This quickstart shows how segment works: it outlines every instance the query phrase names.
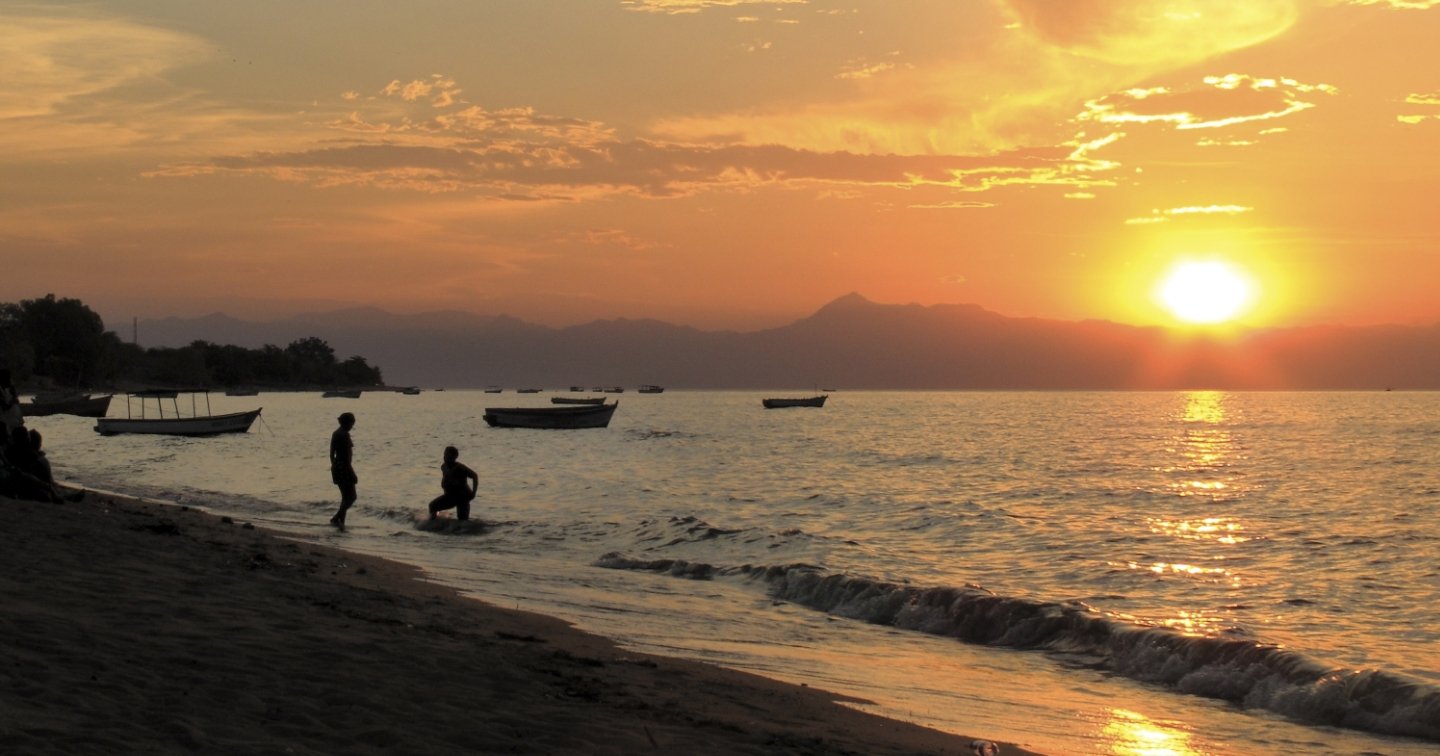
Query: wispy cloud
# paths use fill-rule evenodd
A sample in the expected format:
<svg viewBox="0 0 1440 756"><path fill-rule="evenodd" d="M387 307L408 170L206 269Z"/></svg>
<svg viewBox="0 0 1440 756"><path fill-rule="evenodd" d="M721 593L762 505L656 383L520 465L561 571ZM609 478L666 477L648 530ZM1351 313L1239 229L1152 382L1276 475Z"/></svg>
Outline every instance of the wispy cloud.
<svg viewBox="0 0 1440 756"><path fill-rule="evenodd" d="M1407 105L1428 106L1440 106L1440 93L1411 93L1403 100ZM1409 113L1397 115L1397 120L1402 123L1413 125L1432 120L1440 120L1440 113Z"/></svg>
<svg viewBox="0 0 1440 756"><path fill-rule="evenodd" d="M172 140L182 133L204 131L229 115L199 99L195 94L165 81L164 76L174 70L209 58L213 51L204 41L191 35L116 18L73 15L62 9L34 7L0 11L0 67L6 82L0 89L0 148L12 155L32 152L63 151L71 154L93 148L109 149L151 141Z"/></svg>
<svg viewBox="0 0 1440 756"><path fill-rule="evenodd" d="M715 8L727 8L739 6L768 6L801 5L807 4L809 0L621 0L621 4L632 11L672 15L691 14Z"/></svg>
<svg viewBox="0 0 1440 756"><path fill-rule="evenodd" d="M1346 4L1362 6L1380 6L1398 10L1425 10L1440 7L1440 0L1343 0Z"/></svg>
<svg viewBox="0 0 1440 756"><path fill-rule="evenodd" d="M1203 206L1187 206L1152 210L1150 215L1131 218L1124 222L1129 225L1137 225L1163 223L1175 217L1194 216L1210 216L1219 215L1230 216L1253 212L1253 207L1237 205L1205 205Z"/></svg>
<svg viewBox="0 0 1440 756"><path fill-rule="evenodd" d="M1335 95L1337 88L1324 84L1307 84L1288 78L1264 78L1238 74L1204 77L1203 85L1182 90L1174 90L1162 87L1129 89L1089 101L1079 119L1113 125L1126 124L1166 124L1178 129L1207 129L1281 118L1315 107L1311 100L1316 94Z"/></svg>
<svg viewBox="0 0 1440 756"><path fill-rule="evenodd" d="M1089 142L979 154L874 154L733 143L697 143L641 138L623 138L602 122L543 114L531 108L488 109L459 101L448 108L434 105L435 95L460 91L451 79L438 76L409 82L397 79L369 98L342 98L353 110L324 124L328 134L313 135L308 146L224 156L167 165L147 175L174 178L204 175L257 175L322 187L361 186L434 193L471 192L496 200L571 201L620 193L650 197L674 197L710 190L728 190L773 185L810 186L819 190L840 187L940 188L963 192L981 192L1014 185L1049 184L1079 188L1110 183L1099 175L1114 167L1092 154L1116 137Z"/></svg>
<svg viewBox="0 0 1440 756"><path fill-rule="evenodd" d="M1198 61L1268 40L1290 28L1298 18L1297 0L1248 0L1242 3L1177 3L1152 0L1071 0L1063 3L1050 0L1006 0L1026 31L1070 52L1116 64L1175 65Z"/></svg>

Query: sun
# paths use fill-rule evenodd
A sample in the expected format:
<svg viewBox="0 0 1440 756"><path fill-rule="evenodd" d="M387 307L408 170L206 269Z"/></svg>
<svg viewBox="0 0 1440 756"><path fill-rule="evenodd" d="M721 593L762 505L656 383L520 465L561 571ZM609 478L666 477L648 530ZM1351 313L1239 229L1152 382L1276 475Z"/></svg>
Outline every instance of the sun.
<svg viewBox="0 0 1440 756"><path fill-rule="evenodd" d="M1216 261L1187 261L1174 265L1156 289L1157 298L1177 319L1194 324L1219 324L1232 320L1245 310L1254 297L1254 287L1246 275L1228 263Z"/></svg>

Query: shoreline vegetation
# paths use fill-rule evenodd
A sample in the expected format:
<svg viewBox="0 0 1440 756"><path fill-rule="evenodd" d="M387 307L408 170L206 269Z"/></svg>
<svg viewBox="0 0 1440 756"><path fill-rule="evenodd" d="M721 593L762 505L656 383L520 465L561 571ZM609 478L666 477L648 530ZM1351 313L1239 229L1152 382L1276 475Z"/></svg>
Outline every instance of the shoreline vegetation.
<svg viewBox="0 0 1440 756"><path fill-rule="evenodd" d="M291 538L193 508L90 491L77 503L56 504L0 499L0 593L7 603L0 619L0 641L10 660L0 668L0 748L10 754L97 752L416 753L971 754L971 739L884 718L844 705L853 699L698 662L631 652L551 617L492 606L427 580L418 568ZM1003 755L1030 753L1001 743Z"/></svg>
<svg viewBox="0 0 1440 756"><path fill-rule="evenodd" d="M312 387L379 388L385 386L382 371L357 354L341 361L327 341L313 336L293 340L283 349L270 343L255 349L196 340L181 348L141 348L136 342L124 343L116 333L105 330L101 317L78 299L57 299L52 293L43 298L12 303L0 303L0 365L12 370L14 383L22 393L84 388L93 392L106 387L134 387L199 386L217 389L269 387L302 390Z"/></svg>

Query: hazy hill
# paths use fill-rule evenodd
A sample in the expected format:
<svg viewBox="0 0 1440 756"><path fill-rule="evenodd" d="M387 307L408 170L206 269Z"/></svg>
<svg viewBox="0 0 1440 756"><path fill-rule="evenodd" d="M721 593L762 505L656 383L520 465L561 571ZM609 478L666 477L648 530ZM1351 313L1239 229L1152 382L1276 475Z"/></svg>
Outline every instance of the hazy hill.
<svg viewBox="0 0 1440 756"><path fill-rule="evenodd" d="M1326 327L1256 331L1229 341L1198 337L1181 338L1161 328L1141 328L1100 321L1077 322L1005 317L973 305L885 305L849 293L788 326L753 332L704 331L651 320L606 320L565 328L548 328L508 317L452 312L398 315L371 308L308 314L274 322L247 322L218 314L192 319L167 318L138 324L142 346L181 346L198 339L255 348L314 335L327 340L342 359L355 353L381 367L388 383L459 387L501 386L555 388L656 383L675 388L1036 389L1298 388L1315 389L1440 388L1440 326Z"/></svg>

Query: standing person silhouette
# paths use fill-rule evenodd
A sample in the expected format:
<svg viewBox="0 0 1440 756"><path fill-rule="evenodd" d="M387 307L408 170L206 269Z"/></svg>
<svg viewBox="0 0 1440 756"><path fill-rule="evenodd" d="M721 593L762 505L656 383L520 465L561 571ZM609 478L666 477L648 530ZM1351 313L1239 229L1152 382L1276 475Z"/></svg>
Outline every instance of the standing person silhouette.
<svg viewBox="0 0 1440 756"><path fill-rule="evenodd" d="M348 411L338 416L339 427L333 432L330 440L329 457L331 466L332 480L339 489L341 497L339 509L330 520L330 524L340 529L344 528L347 511L354 503L358 497L356 489L358 478L352 464L353 443L350 436L350 430L355 426L355 416Z"/></svg>
<svg viewBox="0 0 1440 756"><path fill-rule="evenodd" d="M12 384L11 371L7 368L0 368L0 422L3 422L4 437L0 439L0 449L8 444L15 429L24 426L24 418L18 395Z"/></svg>
<svg viewBox="0 0 1440 756"><path fill-rule="evenodd" d="M429 516L431 520L435 519L438 512L452 508L456 509L456 520L469 520L470 502L476 497L478 490L478 475L469 467L458 461L459 450L453 446L447 446L444 450L441 468L442 476L441 484L443 493L429 504Z"/></svg>

